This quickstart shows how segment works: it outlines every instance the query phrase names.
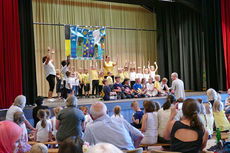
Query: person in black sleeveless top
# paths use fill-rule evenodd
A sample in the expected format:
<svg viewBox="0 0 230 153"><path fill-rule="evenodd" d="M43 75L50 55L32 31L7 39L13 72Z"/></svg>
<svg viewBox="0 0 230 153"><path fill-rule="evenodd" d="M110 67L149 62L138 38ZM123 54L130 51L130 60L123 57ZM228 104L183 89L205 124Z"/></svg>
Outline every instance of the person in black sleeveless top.
<svg viewBox="0 0 230 153"><path fill-rule="evenodd" d="M165 129L164 133L164 137L166 140L170 140L171 144L171 151L175 151L185 153L198 153L203 149L204 149L207 143L208 137L208 133L203 126L199 116L200 110L200 104L194 99L186 99L183 104L182 110L183 114L183 117L181 121L175 121L174 118L177 113L178 107L177 103L171 110L171 115L168 123Z"/></svg>

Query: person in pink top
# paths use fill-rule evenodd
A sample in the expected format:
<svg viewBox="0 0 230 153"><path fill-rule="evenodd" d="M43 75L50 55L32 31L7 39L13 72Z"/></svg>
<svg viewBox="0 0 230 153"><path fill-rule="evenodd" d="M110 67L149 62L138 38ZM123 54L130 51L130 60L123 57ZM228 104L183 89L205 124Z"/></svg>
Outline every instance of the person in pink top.
<svg viewBox="0 0 230 153"><path fill-rule="evenodd" d="M0 124L0 153L17 153L18 149L19 140L23 130L22 128L13 122L9 121L1 121Z"/></svg>

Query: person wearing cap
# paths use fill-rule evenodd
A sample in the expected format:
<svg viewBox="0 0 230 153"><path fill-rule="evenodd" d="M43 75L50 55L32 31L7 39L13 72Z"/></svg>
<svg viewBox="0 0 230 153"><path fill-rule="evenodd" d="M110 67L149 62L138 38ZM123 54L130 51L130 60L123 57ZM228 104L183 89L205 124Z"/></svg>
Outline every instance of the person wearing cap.
<svg viewBox="0 0 230 153"><path fill-rule="evenodd" d="M67 138L71 136L76 136L81 138L83 137L83 133L82 132L84 129L84 124L85 118L83 112L77 108L77 99L76 97L72 95L73 96L68 97L66 103L66 108L65 108L58 113L56 123L56 129L58 130L56 136L58 142L62 142L63 141Z"/></svg>

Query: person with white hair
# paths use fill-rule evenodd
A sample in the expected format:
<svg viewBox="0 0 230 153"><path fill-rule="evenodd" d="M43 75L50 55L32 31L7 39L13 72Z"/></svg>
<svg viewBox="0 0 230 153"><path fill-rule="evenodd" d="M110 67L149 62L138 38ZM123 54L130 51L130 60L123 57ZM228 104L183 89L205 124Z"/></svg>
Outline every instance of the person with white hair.
<svg viewBox="0 0 230 153"><path fill-rule="evenodd" d="M38 143L34 145L33 145L29 153L48 153L48 149L47 146L42 143Z"/></svg>
<svg viewBox="0 0 230 153"><path fill-rule="evenodd" d="M63 109L58 113L56 123L56 129L58 130L56 136L57 140L60 142L64 141L67 138L72 136L76 136L82 138L83 135L82 130L84 130L84 124L85 118L83 112L77 108L77 99L76 97L72 95L67 98L66 104L66 108Z"/></svg>
<svg viewBox="0 0 230 153"><path fill-rule="evenodd" d="M109 143L114 145L120 149L123 150L132 150L139 146L140 143L143 138L143 136L141 132L130 124L125 120L119 121L111 119L107 114L107 108L105 104L101 102L97 102L93 104L92 103L90 110L90 114L93 120L93 123L86 127L86 128L83 140L87 142L89 142L90 145L94 145L101 142Z"/></svg>
<svg viewBox="0 0 230 153"><path fill-rule="evenodd" d="M11 106L8 110L6 114L6 120L12 121L13 123L14 119L14 114L17 112L23 112L23 110L26 104L26 97L24 95L20 95L16 97L13 104ZM33 127L26 118L24 118L24 122L22 126L21 127L26 129L26 127L34 131L37 129L33 128Z"/></svg>
<svg viewBox="0 0 230 153"><path fill-rule="evenodd" d="M207 91L207 95L208 103L209 101L212 105L213 107L214 101L218 100L218 95L216 91L212 88L209 88Z"/></svg>
<svg viewBox="0 0 230 153"><path fill-rule="evenodd" d="M86 152L87 153L123 153L122 151L115 146L111 144L107 143L100 143L96 144L96 145L89 148Z"/></svg>
<svg viewBox="0 0 230 153"><path fill-rule="evenodd" d="M171 93L174 94L175 94L176 98L177 99L181 98L185 98L184 86L184 82L180 79L178 78L178 74L175 72L174 71L171 75L171 79L173 80L172 83L172 87L169 89L171 89Z"/></svg>

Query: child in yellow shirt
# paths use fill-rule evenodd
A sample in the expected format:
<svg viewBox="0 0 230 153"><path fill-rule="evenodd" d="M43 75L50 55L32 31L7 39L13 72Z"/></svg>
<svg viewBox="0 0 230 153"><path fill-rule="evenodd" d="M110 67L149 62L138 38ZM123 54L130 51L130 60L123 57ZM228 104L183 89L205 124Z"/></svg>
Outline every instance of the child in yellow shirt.
<svg viewBox="0 0 230 153"><path fill-rule="evenodd" d="M96 89L96 98L98 96L99 92L99 84L98 75L97 66L97 62L95 61L94 60L92 64L92 61L90 61L90 66L91 68L90 73L91 71L92 86L92 94L94 97L94 92Z"/></svg>
<svg viewBox="0 0 230 153"><path fill-rule="evenodd" d="M90 83L89 75L88 70L89 69L84 69L84 73L82 77L84 85L85 98L86 97L90 98L89 97Z"/></svg>
<svg viewBox="0 0 230 153"><path fill-rule="evenodd" d="M160 81L160 75L155 75L155 78L154 87L158 92L158 94L161 94L162 92Z"/></svg>
<svg viewBox="0 0 230 153"><path fill-rule="evenodd" d="M113 83L112 74L113 73L109 72L106 74L108 75L106 79L108 80L109 86L112 90L113 86Z"/></svg>
<svg viewBox="0 0 230 153"><path fill-rule="evenodd" d="M120 81L122 84L125 78L124 76L123 69L122 68L118 68L118 76L120 77Z"/></svg>

